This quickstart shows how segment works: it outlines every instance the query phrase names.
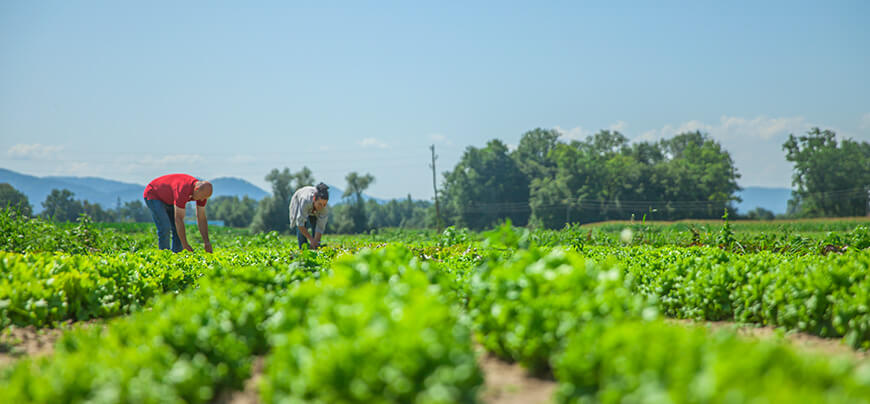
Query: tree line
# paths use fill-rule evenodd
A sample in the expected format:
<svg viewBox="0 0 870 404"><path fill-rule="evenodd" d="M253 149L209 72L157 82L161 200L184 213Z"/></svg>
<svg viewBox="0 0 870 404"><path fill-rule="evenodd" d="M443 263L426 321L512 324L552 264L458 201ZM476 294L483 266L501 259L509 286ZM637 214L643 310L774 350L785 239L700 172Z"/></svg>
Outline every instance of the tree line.
<svg viewBox="0 0 870 404"><path fill-rule="evenodd" d="M438 196L443 224L482 230L508 219L515 224L558 229L568 223L634 219L639 220L716 219L727 209L734 214L740 175L728 151L708 135L698 131L682 133L663 140L633 142L617 131L602 130L582 140L561 141L559 131L538 128L524 133L514 151L497 138L480 148L469 146L453 169L444 172ZM859 216L870 213L870 144L849 139L838 141L833 131L813 128L804 135L791 135L783 145L786 160L794 165L792 184L794 189L785 218ZM371 175L351 172L346 177L345 203L330 204L329 231L335 233L358 233L386 227L433 228L439 222L433 204L427 201L414 201L411 197L382 204L363 198L363 193L376 179ZM255 232L288 232L290 198L297 188L316 183L311 170L305 167L295 173L286 167L282 170L274 169L264 177L272 186L272 194L259 201L246 197L224 196L209 200L209 218L220 220L232 227L249 228ZM53 190L43 203L43 216L63 221L75 220L80 214L87 214L97 221L151 221L150 213L141 201L126 202L115 209L104 209L98 204L75 200L70 190ZM31 208L25 195L6 184L0 184L0 206L10 205L30 216ZM761 208L736 216L757 219L774 219L774 213Z"/></svg>
<svg viewBox="0 0 870 404"><path fill-rule="evenodd" d="M708 135L698 131L682 133L656 142L631 142L619 132L603 130L582 140L560 141L560 132L538 128L523 134L517 147L512 151L498 139L491 140L484 148L468 147L456 167L444 175L441 197L447 222L475 229L487 228L507 218L516 224L559 229L567 223L611 220L648 219L663 220L720 218L725 210L735 213L734 203L739 201L737 180L741 177L728 151ZM783 145L786 160L794 164L793 193L786 217L858 216L870 213L870 144L848 139L838 142L834 132L813 127L806 135L790 137ZM736 217L759 219L773 219L773 213L760 207Z"/></svg>

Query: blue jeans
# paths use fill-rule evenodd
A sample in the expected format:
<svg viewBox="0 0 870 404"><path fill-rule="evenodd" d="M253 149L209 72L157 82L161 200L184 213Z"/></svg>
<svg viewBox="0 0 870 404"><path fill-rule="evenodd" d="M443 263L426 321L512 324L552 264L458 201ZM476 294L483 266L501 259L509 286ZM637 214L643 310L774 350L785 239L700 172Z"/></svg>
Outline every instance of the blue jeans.
<svg viewBox="0 0 870 404"><path fill-rule="evenodd" d="M174 218L174 206L166 204L159 200L151 200L145 199L145 203L150 210L157 229L158 242L158 246L161 250L170 248L170 231L172 236L172 243L171 248L173 252L180 252L183 248L179 237L177 231Z"/></svg>
<svg viewBox="0 0 870 404"><path fill-rule="evenodd" d="M313 238L315 234L314 232L316 227L317 220L317 216L309 216L305 223L306 228L310 229L309 233ZM296 230L298 245L301 250L303 244L309 245L309 241L301 232L297 226Z"/></svg>

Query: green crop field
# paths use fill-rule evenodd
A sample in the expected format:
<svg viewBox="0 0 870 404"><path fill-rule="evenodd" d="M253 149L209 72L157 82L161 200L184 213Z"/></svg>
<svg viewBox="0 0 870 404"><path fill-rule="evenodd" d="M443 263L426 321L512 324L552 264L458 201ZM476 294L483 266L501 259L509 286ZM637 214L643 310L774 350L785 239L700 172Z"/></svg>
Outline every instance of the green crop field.
<svg viewBox="0 0 870 404"><path fill-rule="evenodd" d="M211 403L242 389L256 375L257 401L265 403L480 403L487 378L478 361L483 351L557 386L549 400L567 403L870 403L870 363L864 354L870 347L870 223L866 219L778 222L617 222L570 226L558 231L531 230L505 225L482 234L452 227L442 231L380 230L364 236L327 235L321 250L299 251L294 236L211 228L214 254L158 251L152 225L89 223L56 224L0 211L0 325L4 337L0 350L11 359L0 362L0 403ZM825 355L790 345L781 338L762 340L742 337L733 331L691 326L675 319L777 327L781 334L797 333L838 342L856 355ZM12 335L23 329L40 335L54 329L63 330L48 353L21 353ZM198 246L193 226L187 232Z"/></svg>

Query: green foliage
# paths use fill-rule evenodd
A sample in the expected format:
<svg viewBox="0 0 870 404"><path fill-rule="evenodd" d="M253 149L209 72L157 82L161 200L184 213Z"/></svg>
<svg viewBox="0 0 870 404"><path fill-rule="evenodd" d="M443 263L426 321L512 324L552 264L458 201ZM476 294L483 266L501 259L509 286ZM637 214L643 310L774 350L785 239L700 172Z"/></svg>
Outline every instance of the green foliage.
<svg viewBox="0 0 870 404"><path fill-rule="evenodd" d="M0 183L0 209L7 208L16 210L20 214L24 216L32 216L32 208L26 195L22 193L7 183Z"/></svg>
<svg viewBox="0 0 870 404"><path fill-rule="evenodd" d="M240 199L236 196L220 196L211 199L208 204L209 217L218 220L223 220L225 225L240 228L246 228L250 226L253 220L257 205L257 201L247 196Z"/></svg>
<svg viewBox="0 0 870 404"><path fill-rule="evenodd" d="M765 209L761 207L757 207L746 214L746 218L750 220L775 220L775 215L772 211Z"/></svg>
<svg viewBox="0 0 870 404"><path fill-rule="evenodd" d="M50 254L32 254L24 255L0 252L0 328L13 324L20 326L33 325L39 327L70 319L81 320L114 316L127 313L143 305L150 299L166 292L183 290L211 270L204 258L191 255L177 257L166 251L152 251L146 253L97 256L88 255L61 256Z"/></svg>
<svg viewBox="0 0 870 404"><path fill-rule="evenodd" d="M870 314L866 309L870 303L870 251L860 251L842 255L820 256L816 255L797 257L765 252L748 255L729 253L716 248L670 249L629 248L618 251L607 247L586 247L583 253L598 261L606 261L617 257L626 270L634 289L639 293L656 299L662 312L671 317L701 320L727 320L774 325L827 337L842 337L852 347L870 348Z"/></svg>
<svg viewBox="0 0 870 404"><path fill-rule="evenodd" d="M510 155L516 162L520 170L531 180L550 177L554 166L554 161L549 158L549 153L557 146L560 135L558 131L552 129L546 130L541 128L537 128L523 134L517 147Z"/></svg>
<svg viewBox="0 0 870 404"><path fill-rule="evenodd" d="M468 230L463 228L458 230L453 226L449 226L442 232L438 239L438 245L443 247L447 247L455 245L460 244L468 243L471 239Z"/></svg>
<svg viewBox="0 0 870 404"><path fill-rule="evenodd" d="M629 322L609 327L584 329L571 338L564 353L557 361L555 372L559 385L556 396L556 403L604 403L649 402L694 403L761 402L870 403L870 367L866 364L860 366L844 360L834 361L823 358L800 355L780 344L741 341L732 333L711 334L701 329L655 322L649 323Z"/></svg>
<svg viewBox="0 0 870 404"><path fill-rule="evenodd" d="M490 351L502 357L520 362L535 373L549 369L551 356L560 352L567 336L581 328L604 322L653 316L655 311L649 303L639 296L633 296L624 283L621 271L617 268L589 263L576 254L556 249L550 252L534 248L517 253L505 262L491 261L483 265L473 277L470 300L468 306L479 341Z"/></svg>
<svg viewBox="0 0 870 404"><path fill-rule="evenodd" d="M532 222L547 228L560 228L567 223L622 219L648 214L660 220L684 218L712 218L737 199L734 194L739 188L735 182L739 176L729 153L710 137L699 132L683 133L656 143L643 142L631 144L622 133L604 130L581 141L551 145L537 148L547 151L547 163L532 164L540 169L526 169L525 173L534 172L535 176L529 178L531 189L529 201L533 217Z"/></svg>
<svg viewBox="0 0 870 404"><path fill-rule="evenodd" d="M264 402L333 402L434 403L475 402L476 392L482 381L470 344L470 332L455 310L443 302L436 289L431 290L425 277L412 263L400 266L384 265L396 257L407 263L407 255L399 250L379 254L367 252L335 266L333 275L318 283L307 282L294 289L276 308L276 314L268 322L273 350L268 362L263 390Z"/></svg>
<svg viewBox="0 0 870 404"><path fill-rule="evenodd" d="M60 190L54 188L42 203L44 209L41 216L58 221L72 221L76 219L82 211L82 206L73 199L74 193L66 189Z"/></svg>
<svg viewBox="0 0 870 404"><path fill-rule="evenodd" d="M355 172L351 172L346 176L347 188L342 196L343 198L353 197L351 202L348 203L347 211L352 225L352 232L357 233L369 230L365 204L362 196L363 192L375 181L374 177L370 174L360 175Z"/></svg>
<svg viewBox="0 0 870 404"><path fill-rule="evenodd" d="M150 210L139 200L125 202L121 207L119 215L120 220L126 222L138 222L151 223L153 219Z"/></svg>
<svg viewBox="0 0 870 404"><path fill-rule="evenodd" d="M83 402L201 403L211 402L218 391L229 388L238 389L249 375L252 355L265 352L265 336L261 327L266 317L266 310L275 293L244 282L251 276L255 277L263 270L257 269L246 275L242 269L237 276L203 284L200 288L188 294L162 297L151 311L145 311L112 323L103 330L97 327L67 334L59 341L52 359L25 359L5 371L0 386L0 402L68 403Z"/></svg>
<svg viewBox="0 0 870 404"><path fill-rule="evenodd" d="M573 225L557 232L512 227L509 221L484 235L450 227L442 233L393 229L360 236L331 237L325 249L298 251L293 238L274 232L252 235L234 228L214 229L215 254L174 254L153 249L153 226L142 224L93 224L85 217L76 224L47 223L6 210L0 217L5 244L28 253L0 252L0 325L50 325L55 321L128 315L64 335L50 356L20 360L0 370L0 402L214 402L220 393L240 388L250 374L250 364L257 355L267 359L260 391L265 402L476 402L482 379L474 358L471 334L489 351L545 374L552 368L560 384L557 399L562 402L741 402L756 399L772 402L867 402L870 366L794 353L778 344L761 343L648 321L660 312L672 317L769 324L829 337L841 336L853 347L869 347L870 234L865 222L769 224L730 222L660 224L622 223L593 227ZM628 226L636 235L628 247L618 240L618 233ZM716 238L732 240L745 248L722 249ZM822 256L826 243L839 247Z"/></svg>
<svg viewBox="0 0 870 404"><path fill-rule="evenodd" d="M468 147L456 167L445 175L445 182L443 190L445 206L444 211L449 221L458 226L480 230L508 219L520 225L524 225L528 222L529 180L520 169L516 160L511 157L505 144L497 139L488 142L485 148Z"/></svg>
<svg viewBox="0 0 870 404"><path fill-rule="evenodd" d="M403 200L393 199L384 204L380 204L373 200L367 201L365 205L368 222L368 228L373 229L395 228L414 229L421 229L434 227L434 216L430 215L430 211L434 212L433 203L426 201L413 201L409 193L407 198Z"/></svg>
<svg viewBox="0 0 870 404"><path fill-rule="evenodd" d="M791 135L782 147L786 152L786 159L794 164L793 186L798 189L793 192L793 198L789 203L791 211L797 215L807 217L830 216L864 216L867 212L870 181L870 143L845 139L838 143L835 132L812 127L806 134L798 137Z"/></svg>
<svg viewBox="0 0 870 404"><path fill-rule="evenodd" d="M369 200L364 203L364 215L367 219L367 224L361 232L356 231L353 215L358 213L355 206L349 203L343 203L330 206L329 223L329 234L357 234L375 231L393 231L389 228L414 229L434 228L434 209L431 202L423 201L413 201L410 196L404 200L391 200L387 203L381 204L374 200Z"/></svg>
<svg viewBox="0 0 870 404"><path fill-rule="evenodd" d="M79 221L76 225L49 222L41 219L22 216L18 211L4 208L0 210L0 250L4 251L24 253L29 252L60 252L74 254L81 254L121 250L134 251L144 247L145 241L131 238L113 231L97 231L88 216L80 216Z"/></svg>

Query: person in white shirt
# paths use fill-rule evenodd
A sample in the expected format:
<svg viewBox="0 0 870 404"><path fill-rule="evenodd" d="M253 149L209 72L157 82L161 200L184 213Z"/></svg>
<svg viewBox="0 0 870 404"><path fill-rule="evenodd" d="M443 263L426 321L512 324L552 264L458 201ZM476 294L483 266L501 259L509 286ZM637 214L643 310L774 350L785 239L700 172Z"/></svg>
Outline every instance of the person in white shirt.
<svg viewBox="0 0 870 404"><path fill-rule="evenodd" d="M297 239L300 250L303 244L307 244L312 249L316 249L320 246L320 241L328 219L328 201L329 197L328 186L321 182L316 187L312 186L306 186L299 189L294 193L289 206L289 220L291 229L295 226L297 230ZM309 226L311 230L309 233Z"/></svg>

